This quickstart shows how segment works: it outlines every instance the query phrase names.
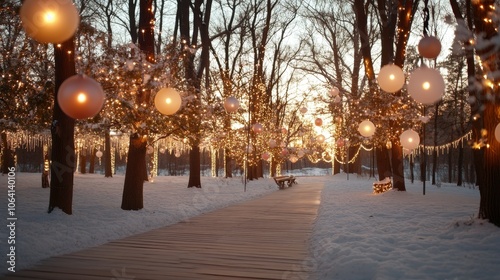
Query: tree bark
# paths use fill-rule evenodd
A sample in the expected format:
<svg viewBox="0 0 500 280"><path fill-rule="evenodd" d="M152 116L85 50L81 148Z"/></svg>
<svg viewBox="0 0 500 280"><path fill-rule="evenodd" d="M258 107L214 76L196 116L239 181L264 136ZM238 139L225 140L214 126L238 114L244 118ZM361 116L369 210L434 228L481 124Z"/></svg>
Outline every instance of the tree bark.
<svg viewBox="0 0 500 280"><path fill-rule="evenodd" d="M201 179L200 174L201 170L200 165L201 165L200 154L200 149L199 145L193 145L189 154L190 160L190 171L188 184L188 188L194 187L199 188L201 188Z"/></svg>
<svg viewBox="0 0 500 280"><path fill-rule="evenodd" d="M7 137L7 133L2 131L1 135L2 153L2 164L1 162L2 170L2 174L7 174L9 171L9 167L13 167L15 163L15 162L12 150L8 146Z"/></svg>
<svg viewBox="0 0 500 280"><path fill-rule="evenodd" d="M126 210L139 210L143 208L143 188L144 180L142 171L146 169L146 154L147 140L143 137L137 134L132 134L130 137L125 178L121 209ZM139 171L140 176L137 175Z"/></svg>
<svg viewBox="0 0 500 280"><path fill-rule="evenodd" d="M106 129L105 136L105 140L104 157L105 177L108 178L113 177L112 170L112 164L111 159L112 161L111 152L111 140L110 133L109 129Z"/></svg>
<svg viewBox="0 0 500 280"><path fill-rule="evenodd" d="M74 57L75 47L73 37L67 41L59 45L54 45L55 65L55 84L53 118L51 129L52 138L51 163L50 197L48 211L50 213L57 207L67 214L72 214L72 206L75 160L74 129L75 121L63 113L57 101L57 93L64 80L76 74Z"/></svg>

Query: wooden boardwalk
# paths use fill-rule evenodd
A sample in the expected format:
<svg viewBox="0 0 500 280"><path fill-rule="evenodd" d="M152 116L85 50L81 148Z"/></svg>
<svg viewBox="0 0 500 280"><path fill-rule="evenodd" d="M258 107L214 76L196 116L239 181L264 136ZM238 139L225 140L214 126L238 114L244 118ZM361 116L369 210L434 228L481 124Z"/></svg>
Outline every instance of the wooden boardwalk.
<svg viewBox="0 0 500 280"><path fill-rule="evenodd" d="M123 280L156 279L160 280L173 279L308 279L307 267L302 263L308 255L308 241L320 202L322 184L303 184L299 184L290 188L277 191L263 197L198 216L177 224L118 240L99 246L74 253L48 258L30 269L8 274L4 279L84 280L90 279Z"/></svg>

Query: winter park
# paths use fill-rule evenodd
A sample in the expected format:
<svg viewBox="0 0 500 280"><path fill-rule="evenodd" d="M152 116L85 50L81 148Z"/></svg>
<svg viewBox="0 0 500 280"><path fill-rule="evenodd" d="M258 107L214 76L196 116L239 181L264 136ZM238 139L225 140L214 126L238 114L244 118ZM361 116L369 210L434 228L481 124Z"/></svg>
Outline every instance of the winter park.
<svg viewBox="0 0 500 280"><path fill-rule="evenodd" d="M110 279L114 280L157 279L500 279L500 14L497 0L432 0L268 1L38 0L7 0L0 2L0 107L2 112L0 122L0 208L5 218L0 235L2 261L0 279Z"/></svg>

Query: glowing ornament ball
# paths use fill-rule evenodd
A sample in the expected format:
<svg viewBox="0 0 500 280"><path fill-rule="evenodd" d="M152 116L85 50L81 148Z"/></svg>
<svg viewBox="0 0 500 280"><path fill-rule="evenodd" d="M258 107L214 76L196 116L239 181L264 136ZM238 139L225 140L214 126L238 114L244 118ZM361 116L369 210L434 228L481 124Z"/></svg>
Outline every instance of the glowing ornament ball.
<svg viewBox="0 0 500 280"><path fill-rule="evenodd" d="M420 138L418 134L418 133L411 129L409 129L405 131L400 135L400 142L403 148L404 148L411 151L412 150L417 149L420 143Z"/></svg>
<svg viewBox="0 0 500 280"><path fill-rule="evenodd" d="M500 123L498 124L497 125L494 132L495 137L498 142L500 142Z"/></svg>
<svg viewBox="0 0 500 280"><path fill-rule="evenodd" d="M276 140L272 139L270 139L268 143L268 144L270 148L274 148L278 145L277 144Z"/></svg>
<svg viewBox="0 0 500 280"><path fill-rule="evenodd" d="M84 119L92 117L99 113L103 106L105 99L105 95L101 86L97 81L85 75L78 74L70 77L63 82L59 88L57 95L57 100L60 108L66 115L74 119Z"/></svg>
<svg viewBox="0 0 500 280"><path fill-rule="evenodd" d="M229 113L236 112L239 108L240 105L238 99L233 96L229 96L231 97L227 97L224 102L224 106L225 110Z"/></svg>
<svg viewBox="0 0 500 280"><path fill-rule="evenodd" d="M358 127L358 132L364 137L370 137L374 135L375 131L375 126L372 122L368 120L365 120L361 122Z"/></svg>
<svg viewBox="0 0 500 280"><path fill-rule="evenodd" d="M381 89L389 93L393 93L399 91L404 85L405 81L405 77L403 71L399 66L392 64L387 64L381 68L378 76L377 80Z"/></svg>
<svg viewBox="0 0 500 280"><path fill-rule="evenodd" d="M432 36L425 36L419 41L418 46L418 51L421 56L425 58L432 59L436 59L439 54L441 50L441 44L439 40L436 37Z"/></svg>
<svg viewBox="0 0 500 280"><path fill-rule="evenodd" d="M269 153L265 152L263 153L262 153L261 157L262 159L267 161L270 157Z"/></svg>
<svg viewBox="0 0 500 280"><path fill-rule="evenodd" d="M316 126L322 126L323 122L321 118L316 118L314 122Z"/></svg>
<svg viewBox="0 0 500 280"><path fill-rule="evenodd" d="M301 107L300 109L300 113L303 114L307 113L308 109L305 107Z"/></svg>
<svg viewBox="0 0 500 280"><path fill-rule="evenodd" d="M98 150L95 155L96 155L97 158L101 158L103 156L103 152L99 150Z"/></svg>
<svg viewBox="0 0 500 280"><path fill-rule="evenodd" d="M179 93L175 89L171 88L161 88L156 95L154 101L156 109L161 113L165 115L172 115L176 113L180 108L182 103L182 99Z"/></svg>
<svg viewBox="0 0 500 280"><path fill-rule="evenodd" d="M425 105L432 105L442 99L445 89L445 83L443 78L438 70L425 66L425 65L414 70L410 75L407 87L408 92L411 97L416 101Z"/></svg>
<svg viewBox="0 0 500 280"><path fill-rule="evenodd" d="M257 134L262 132L263 130L263 126L259 123L254 123L256 124L253 124L252 129L256 134L257 132Z"/></svg>
<svg viewBox="0 0 500 280"><path fill-rule="evenodd" d="M28 36L42 43L61 43L71 38L77 30L80 20L79 13L71 0L25 0L20 10L20 15L23 28Z"/></svg>
<svg viewBox="0 0 500 280"><path fill-rule="evenodd" d="M321 144L322 142L323 144L325 140L325 136L321 134L316 136L316 141Z"/></svg>

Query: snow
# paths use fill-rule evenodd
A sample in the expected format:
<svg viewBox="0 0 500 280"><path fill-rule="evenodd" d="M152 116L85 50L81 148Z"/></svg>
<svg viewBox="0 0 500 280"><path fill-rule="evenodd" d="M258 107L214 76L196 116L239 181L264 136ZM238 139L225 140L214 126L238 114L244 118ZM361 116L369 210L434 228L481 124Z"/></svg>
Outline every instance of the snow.
<svg viewBox="0 0 500 280"><path fill-rule="evenodd" d="M320 182L325 184L317 219L310 240L311 254L298 268L315 270L312 279L498 279L500 275L498 264L500 257L500 228L475 218L479 204L479 190L468 187L459 187L444 183L439 187L427 185L426 196L422 195L422 185L419 181L413 184L407 182L407 192L390 191L382 194L372 194L373 178L362 178L351 174L348 181L344 173L333 176L316 176L298 177L299 185ZM202 189L186 189L188 178L183 176L176 177L164 176L156 177L154 182L144 183L144 209L139 211L124 211L120 209L124 178L121 174L109 179L97 174L76 174L73 201L73 215L67 215L58 209L47 215L49 189L41 189L41 174L16 173L16 252L17 258L16 269L26 268L47 257L75 251L116 239L179 222L190 217L242 201L258 197L277 190L275 182L268 178L248 182L245 193L242 178L227 179L202 177ZM7 213L7 176L0 177L1 201L0 211ZM7 231L5 225L0 232L0 248L6 248ZM6 249L2 249L2 273L6 272Z"/></svg>

